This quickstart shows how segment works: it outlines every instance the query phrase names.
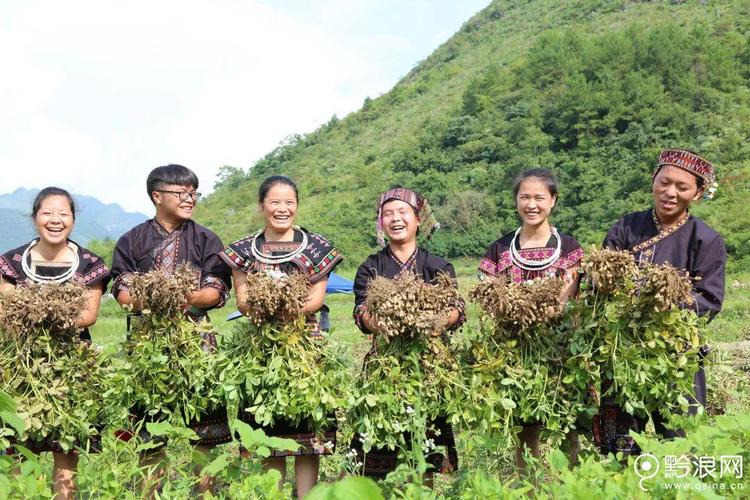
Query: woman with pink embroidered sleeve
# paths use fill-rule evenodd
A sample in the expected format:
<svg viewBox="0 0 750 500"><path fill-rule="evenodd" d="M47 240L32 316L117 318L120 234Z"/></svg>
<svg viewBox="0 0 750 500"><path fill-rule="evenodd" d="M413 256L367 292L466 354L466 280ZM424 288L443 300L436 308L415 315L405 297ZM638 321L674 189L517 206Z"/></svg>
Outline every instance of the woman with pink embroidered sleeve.
<svg viewBox="0 0 750 500"><path fill-rule="evenodd" d="M515 283L547 276L562 278L566 284L561 293L561 303L565 302L576 293L578 285L578 268L584 253L579 243L571 236L561 233L550 223L549 218L558 199L558 184L555 175L547 169L535 168L523 172L515 179L513 191L517 211L522 221L522 226L492 243L479 265L480 278L506 275ZM529 448L534 457L540 457L539 445L542 422L520 422L523 428L519 435L520 445L515 452L519 468L525 468L524 448ZM576 433L570 433L568 438L573 458L577 455L578 441Z"/></svg>
<svg viewBox="0 0 750 500"><path fill-rule="evenodd" d="M80 340L91 343L89 329L96 321L102 296L111 277L110 270L101 258L68 238L74 228L76 217L76 204L68 191L55 187L47 187L38 193L33 203L31 215L38 237L23 246L8 251L0 256L0 293L5 293L15 288L39 284L49 284L75 282L85 285L88 290L87 304L77 321ZM20 444L34 453L53 452L53 486L56 499L71 499L75 497L75 478L78 462L78 450L66 450L56 441L48 438L40 441L30 439ZM96 453L102 445L100 436L94 436L87 442L80 442L76 445ZM51 428L57 424L45 420L42 424ZM70 349L75 349L75 343L70 343Z"/></svg>
<svg viewBox="0 0 750 500"><path fill-rule="evenodd" d="M261 184L258 191L258 210L263 216L264 226L254 234L247 236L228 245L220 256L231 269L236 292L237 308L246 315L249 307L245 300L248 285L246 279L248 274L270 272L281 276L301 273L306 276L311 288L303 312L306 316L309 333L313 338L322 339L321 328L314 315L323 307L328 279L335 268L343 261L343 257L336 247L323 236L293 224L298 214L299 192L296 183L284 176L276 175L266 178ZM267 435L295 440L300 447L297 451L275 450L264 461L264 468L279 470L282 485L286 476L286 457L294 457L296 490L299 498L303 498L315 485L318 479L321 455L331 455L335 451L337 427L333 425L325 429L322 438L313 429L309 420L296 425L280 415L276 416L274 425L263 426L250 411L242 410L239 418L255 428L260 427Z"/></svg>

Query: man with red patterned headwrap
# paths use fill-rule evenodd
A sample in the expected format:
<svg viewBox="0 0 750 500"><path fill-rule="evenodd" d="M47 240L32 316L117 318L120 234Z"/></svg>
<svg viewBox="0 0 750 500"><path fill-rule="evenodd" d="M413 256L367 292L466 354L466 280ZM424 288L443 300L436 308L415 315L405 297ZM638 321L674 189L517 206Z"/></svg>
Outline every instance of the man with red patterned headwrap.
<svg viewBox="0 0 750 500"><path fill-rule="evenodd" d="M654 208L626 215L610 229L603 244L606 248L631 251L640 267L647 264L669 264L688 273L693 280L693 307L699 316L708 316L710 320L720 311L724 295L727 254L723 238L703 221L689 214L689 206L701 198L712 199L717 188L716 178L712 164L691 151L683 149L667 149L661 153L653 177L652 191ZM628 435L630 429L642 432L646 422L627 414L611 402L603 401L599 419L599 433L602 452L636 452L637 447ZM706 381L702 365L694 379L695 400L691 402L690 414L696 414L698 404L706 406ZM652 414L656 432L666 437L674 437L682 433L665 428L663 418L658 414ZM704 355L709 351L706 345L700 351Z"/></svg>

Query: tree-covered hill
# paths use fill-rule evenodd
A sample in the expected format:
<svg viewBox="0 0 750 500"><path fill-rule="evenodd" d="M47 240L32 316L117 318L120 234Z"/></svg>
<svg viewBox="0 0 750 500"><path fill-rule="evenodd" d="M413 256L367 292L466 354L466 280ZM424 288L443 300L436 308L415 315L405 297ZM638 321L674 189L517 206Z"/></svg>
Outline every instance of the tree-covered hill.
<svg viewBox="0 0 750 500"><path fill-rule="evenodd" d="M531 1L496 1L464 24L460 31L381 97L366 100L360 110L342 119L335 118L306 136L294 136L250 168L223 167L216 190L199 207L198 220L217 231L225 241L239 237L260 224L255 215L257 186L266 175L282 173L295 179L301 187L300 223L331 238L344 252L351 267L358 264L375 246L373 222L377 193L396 183L424 192L436 207L443 227L433 239L432 249L447 256L479 256L491 241L518 226L511 193L512 180L522 168L541 166L553 168L562 179L562 195L553 222L585 243L599 242L608 227L626 212L649 206L651 173L660 148L676 146L691 148L716 163L720 185L717 199L694 209L724 235L735 265L750 267L750 216L746 205L750 191L750 88L750 2L667 2L535 0Z"/></svg>

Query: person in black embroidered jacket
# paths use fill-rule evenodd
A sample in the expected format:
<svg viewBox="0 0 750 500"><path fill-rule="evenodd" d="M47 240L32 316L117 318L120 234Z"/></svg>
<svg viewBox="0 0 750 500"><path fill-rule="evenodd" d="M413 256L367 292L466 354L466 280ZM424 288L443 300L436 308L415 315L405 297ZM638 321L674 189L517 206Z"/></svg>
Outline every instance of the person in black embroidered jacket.
<svg viewBox="0 0 750 500"><path fill-rule="evenodd" d="M446 260L417 245L417 232L428 239L438 226L428 202L416 192L403 188L394 188L381 195L378 205L377 226L377 239L383 249L367 258L357 271L354 284L355 301L354 316L355 322L363 333L378 335L378 326L366 309L367 284L376 277L396 278L402 273L414 273L428 283L432 282L443 272L455 280L456 274L453 266ZM432 453L426 457L430 466L428 473L456 471L458 467L458 459L452 427L442 416L429 424L439 433L428 432L428 438L433 440L436 446L444 449L445 453ZM357 452L358 462L363 462L364 474L374 478L383 478L398 466L397 451L383 448L374 448L364 455L361 442L355 438L350 446ZM459 301L449 312L447 325L449 329L458 328L465 320L463 301Z"/></svg>
<svg viewBox="0 0 750 500"><path fill-rule="evenodd" d="M256 233L232 243L222 252L221 257L232 269L232 275L236 290L237 307L245 315L249 309L245 300L247 285L246 278L249 273L268 272L289 274L299 272L306 276L310 284L310 291L303 311L306 315L310 334L316 338L321 339L320 327L314 314L322 308L329 275L344 259L339 251L323 236L294 225L298 207L299 195L297 185L290 179L283 176L270 176L260 185L258 195L259 211L263 214L265 225ZM267 435L293 439L300 445L300 449L293 452L274 449L271 456L264 460L265 466L280 471L282 484L285 479L286 456L295 456L295 475L298 497L302 499L317 482L318 478L320 455L332 454L336 444L336 426L327 428L321 441L306 423L294 425L280 417L272 426L262 428ZM253 415L243 410L240 418L254 427L259 427Z"/></svg>
<svg viewBox="0 0 750 500"><path fill-rule="evenodd" d="M81 339L90 342L91 338L88 328L95 323L103 294L110 279L110 270L101 258L69 239L75 223L75 204L68 191L55 187L47 187L38 193L32 207L32 218L40 237L22 246L7 252L0 257L0 293L12 288L34 283L57 283L73 280L84 284L90 291L87 306L78 321ZM64 453L57 442L27 442L23 445L35 452L51 451L53 455L54 492L60 498L74 498L74 478L79 456L74 452ZM93 451L99 447L99 442L90 444Z"/></svg>
<svg viewBox="0 0 750 500"><path fill-rule="evenodd" d="M717 187L713 165L691 151L683 149L667 149L660 154L653 178L652 192L654 208L626 215L611 228L604 239L603 247L633 252L638 265L667 263L681 270L685 270L693 280L693 306L698 315L713 318L721 309L724 296L727 253L722 237L704 222L689 213L689 206L701 198L711 199ZM628 434L630 429L643 432L646 421L629 415L610 401L605 400L595 421L595 438L599 440L602 452L637 452L637 447ZM702 365L694 379L695 398L688 413L696 414L698 405L706 406L706 381ZM656 431L666 437L681 435L682 431L665 428L663 417L656 412L652 417ZM705 354L709 351L706 345L701 351Z"/></svg>
<svg viewBox="0 0 750 500"><path fill-rule="evenodd" d="M515 180L513 188L513 195L518 213L523 223L517 230L505 235L491 244L479 266L480 279L487 277L507 276L515 283L546 277L562 278L566 282L560 299L563 304L578 291L578 268L584 253L578 241L571 236L558 231L548 220L558 200L558 183L555 174L548 169L536 168L521 172ZM541 455L540 444L542 422L519 422L522 428L518 436L520 443L516 450L516 461L520 469L525 469L524 448L528 448L531 454L538 459ZM577 463L579 444L577 431L573 430L567 434L571 463Z"/></svg>
<svg viewBox="0 0 750 500"><path fill-rule="evenodd" d="M203 320L210 310L222 307L228 298L231 286L230 269L219 257L224 245L216 234L192 220L193 211L200 195L197 191L199 184L196 174L182 165L171 164L155 168L149 175L146 184L147 192L156 210L156 217L134 227L119 239L115 248L112 263L112 293L120 305L133 307L133 313L138 314L138 304L134 304L127 286L127 276L132 273L147 272L159 266L173 272L180 263L187 262L200 272L199 288L193 292L185 305L186 315L195 321ZM197 443L198 449L207 454L208 447L232 441L225 410L220 410L204 416L189 426L201 437ZM204 491L210 488L210 480L205 478L198 489ZM216 342L213 335L208 335L205 341L215 348ZM138 416L144 416L148 409L134 409Z"/></svg>

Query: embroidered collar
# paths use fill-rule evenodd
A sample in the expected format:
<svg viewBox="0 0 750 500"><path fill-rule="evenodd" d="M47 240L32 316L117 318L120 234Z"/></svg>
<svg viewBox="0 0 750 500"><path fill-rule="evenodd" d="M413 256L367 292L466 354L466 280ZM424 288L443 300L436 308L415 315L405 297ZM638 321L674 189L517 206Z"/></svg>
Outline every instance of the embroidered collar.
<svg viewBox="0 0 750 500"><path fill-rule="evenodd" d="M181 224L176 227L171 231L169 231L165 228L158 222L156 218L151 219L152 226L162 237L176 236L182 233L186 226L187 221L183 221Z"/></svg>
<svg viewBox="0 0 750 500"><path fill-rule="evenodd" d="M636 245L630 249L631 253L636 254L649 247L654 245L672 235L683 226L689 219L689 215L688 211L683 218L671 225L664 227L659 221L654 209L652 209L652 218L658 232L656 235Z"/></svg>
<svg viewBox="0 0 750 500"><path fill-rule="evenodd" d="M419 250L418 246L406 261L402 263L395 255L392 251L390 245L386 247L388 252L389 257L401 268L396 276L399 276L406 272L412 271L416 272L416 260Z"/></svg>

